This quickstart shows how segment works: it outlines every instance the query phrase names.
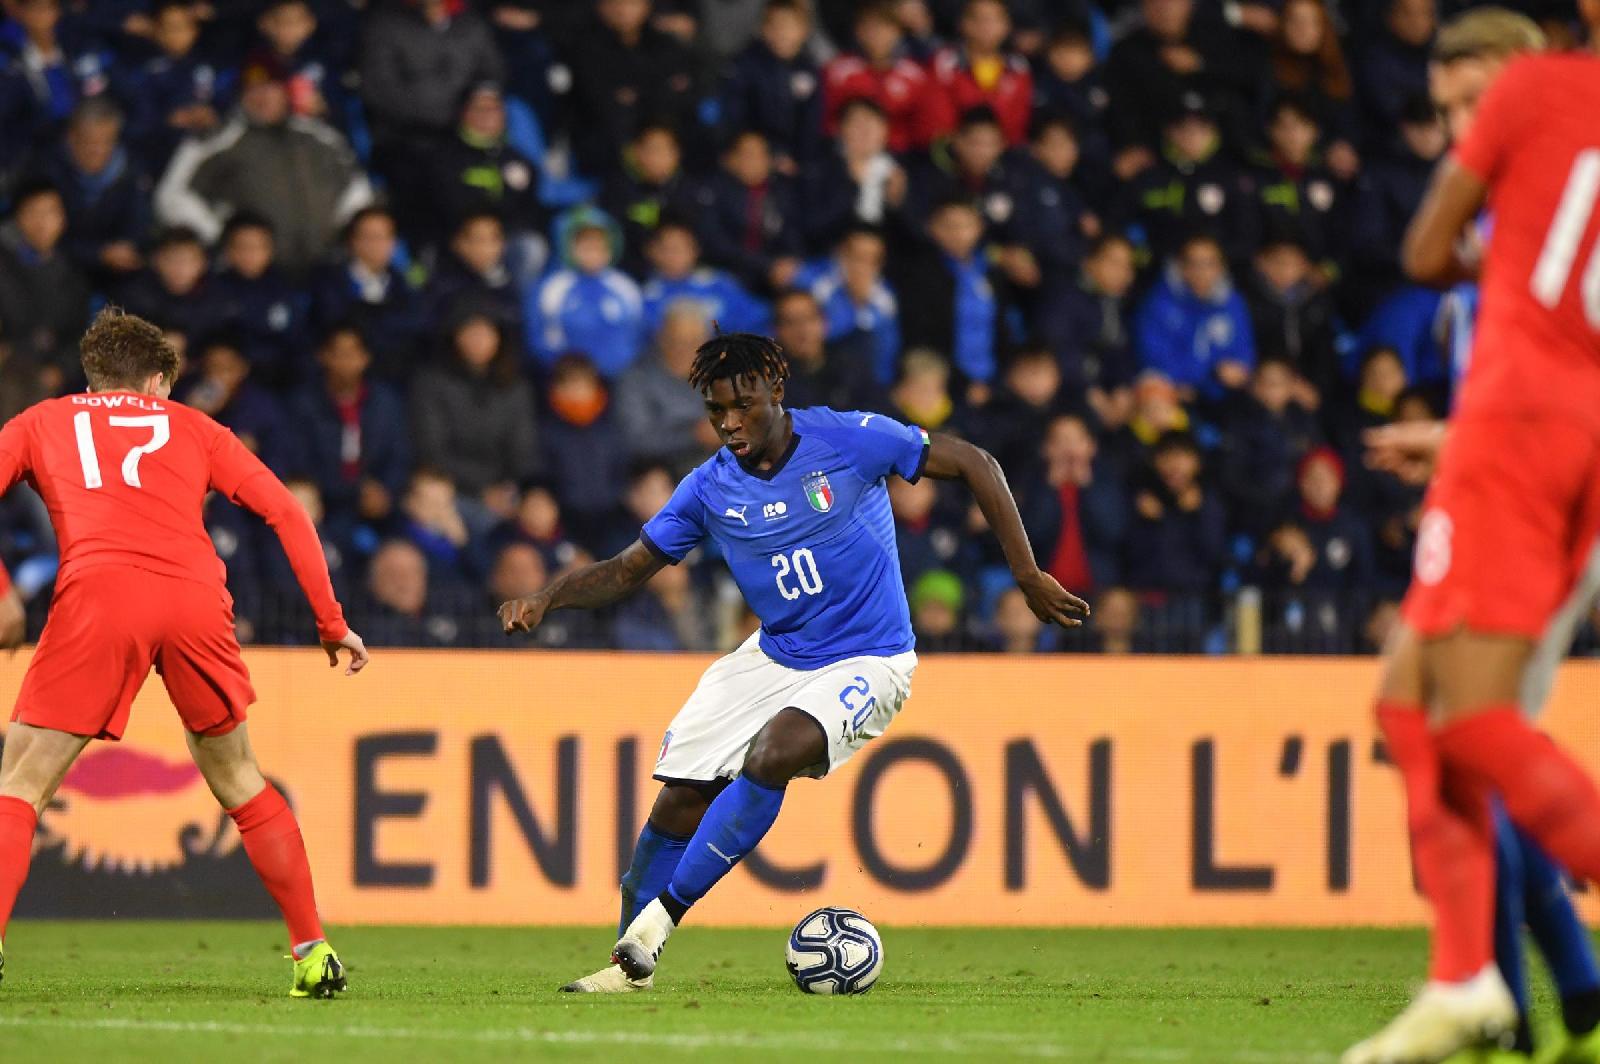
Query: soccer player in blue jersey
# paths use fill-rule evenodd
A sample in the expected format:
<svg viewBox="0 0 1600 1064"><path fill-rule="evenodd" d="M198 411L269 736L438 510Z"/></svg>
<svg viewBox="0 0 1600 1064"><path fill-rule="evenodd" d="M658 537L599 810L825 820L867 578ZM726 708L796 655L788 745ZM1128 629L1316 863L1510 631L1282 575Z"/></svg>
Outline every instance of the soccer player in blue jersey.
<svg viewBox="0 0 1600 1064"><path fill-rule="evenodd" d="M662 785L623 881L620 932L609 967L562 988L573 992L628 992L650 988L661 949L692 906L760 842L777 818L788 783L799 776L823 777L886 729L908 696L916 659L907 599L902 585L886 482L889 476L962 480L974 494L1033 612L1043 621L1077 627L1090 609L1038 566L1002 471L990 454L961 440L904 425L880 414L782 407L787 364L775 341L751 334L719 334L699 349L688 380L704 397L708 418L725 446L686 477L634 543L613 558L574 570L534 595L503 604L498 612L506 632L531 631L551 609L605 606L640 588L665 565L676 564L707 537L718 544L744 597L763 622L758 633L711 666L665 733L654 775Z"/></svg>

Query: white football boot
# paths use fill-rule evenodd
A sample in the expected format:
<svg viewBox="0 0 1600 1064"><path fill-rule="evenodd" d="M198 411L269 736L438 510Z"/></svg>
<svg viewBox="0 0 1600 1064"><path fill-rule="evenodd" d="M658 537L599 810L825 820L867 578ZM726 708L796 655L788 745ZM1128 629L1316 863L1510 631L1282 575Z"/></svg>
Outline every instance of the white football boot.
<svg viewBox="0 0 1600 1064"><path fill-rule="evenodd" d="M1519 1020L1515 1003L1498 970L1492 964L1472 978L1460 983L1430 982L1423 987L1411 1004L1384 1029L1348 1050L1341 1059L1341 1064L1438 1064L1462 1050L1486 1046L1509 1046Z"/></svg>
<svg viewBox="0 0 1600 1064"><path fill-rule="evenodd" d="M653 977L647 977L641 980L629 979L618 964L613 964L595 973L577 980L562 987L560 991L570 993L628 993L648 990L653 987Z"/></svg>
<svg viewBox="0 0 1600 1064"><path fill-rule="evenodd" d="M628 979L636 981L651 980L661 951L676 925L660 901L656 899L651 901L631 923L614 948L612 959Z"/></svg>

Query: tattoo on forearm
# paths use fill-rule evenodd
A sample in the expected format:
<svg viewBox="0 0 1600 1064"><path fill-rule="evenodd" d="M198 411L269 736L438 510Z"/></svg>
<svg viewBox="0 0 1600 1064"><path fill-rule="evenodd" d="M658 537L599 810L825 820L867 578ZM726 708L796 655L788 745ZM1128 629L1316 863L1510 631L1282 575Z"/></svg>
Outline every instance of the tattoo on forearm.
<svg viewBox="0 0 1600 1064"><path fill-rule="evenodd" d="M653 560L646 550L634 546L612 558L577 569L555 580L545 591L552 609L572 607L589 608L607 605L625 596L643 584L651 574Z"/></svg>

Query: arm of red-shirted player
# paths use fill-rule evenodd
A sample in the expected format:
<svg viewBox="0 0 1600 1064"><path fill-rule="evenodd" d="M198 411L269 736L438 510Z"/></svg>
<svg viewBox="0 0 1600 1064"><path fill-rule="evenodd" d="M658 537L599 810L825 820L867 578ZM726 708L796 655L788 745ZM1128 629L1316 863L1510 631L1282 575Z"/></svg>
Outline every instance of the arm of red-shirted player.
<svg viewBox="0 0 1600 1064"><path fill-rule="evenodd" d="M0 496L9 491L29 469L28 421L25 416L17 416L8 421L0 431ZM0 564L0 649L14 649L23 642L26 632L25 605L6 568Z"/></svg>
<svg viewBox="0 0 1600 1064"><path fill-rule="evenodd" d="M1062 588L1057 580L1038 566L1015 501L999 463L986 451L956 437L935 433L930 435L927 457L922 474L937 479L960 480L968 486L991 529L997 537L1018 586L1023 592L1031 609L1040 620L1066 627L1077 627L1090 610L1086 602Z"/></svg>
<svg viewBox="0 0 1600 1064"><path fill-rule="evenodd" d="M1407 275L1419 283L1439 288L1474 279L1476 272L1475 264L1465 261L1460 252L1463 235L1483 206L1486 189L1479 177L1450 157L1440 166L1421 205L1407 230L1402 250L1402 265Z"/></svg>

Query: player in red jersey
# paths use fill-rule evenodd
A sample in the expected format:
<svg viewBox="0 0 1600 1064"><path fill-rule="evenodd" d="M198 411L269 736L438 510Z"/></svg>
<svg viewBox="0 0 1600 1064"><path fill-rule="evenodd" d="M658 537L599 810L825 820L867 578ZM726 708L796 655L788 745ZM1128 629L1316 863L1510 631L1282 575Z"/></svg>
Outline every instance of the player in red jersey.
<svg viewBox="0 0 1600 1064"><path fill-rule="evenodd" d="M1467 1047L1503 1039L1517 1022L1514 1003L1493 962L1493 835L1488 798L1498 794L1509 816L1570 872L1600 883L1600 791L1574 761L1528 724L1520 709L1553 656L1537 653L1580 584L1600 527L1600 127L1600 59L1588 54L1538 54L1515 59L1490 77L1459 66L1446 47L1434 57L1434 92L1447 107L1471 116L1470 127L1438 174L1407 236L1403 259L1410 275L1424 283L1447 285L1472 276L1461 237L1486 205L1495 222L1483 265L1479 326L1456 415L1425 504L1412 580L1399 632L1388 649L1378 714L1391 756L1403 776L1417 880L1435 909L1434 946L1429 982L1400 1018L1344 1055L1345 1064L1429 1064Z"/></svg>
<svg viewBox="0 0 1600 1064"><path fill-rule="evenodd" d="M294 813L258 769L243 722L254 695L233 629L232 603L224 584L224 570L202 522L202 501L212 489L263 517L276 531L315 614L318 634L332 666L348 651L347 675L359 672L369 659L362 641L345 623L312 522L291 494L234 435L204 415L167 399L178 368L177 355L153 324L110 308L97 317L80 344L90 392L41 402L0 428L0 492L26 478L44 499L59 541L61 565L50 615L17 700L0 763L0 937L27 874L36 819L89 739L120 739L134 697L153 668L160 674L188 734L190 752L213 793L236 823L248 858L284 914L296 962L291 997L327 997L346 986L345 974L320 925L305 848Z"/></svg>

